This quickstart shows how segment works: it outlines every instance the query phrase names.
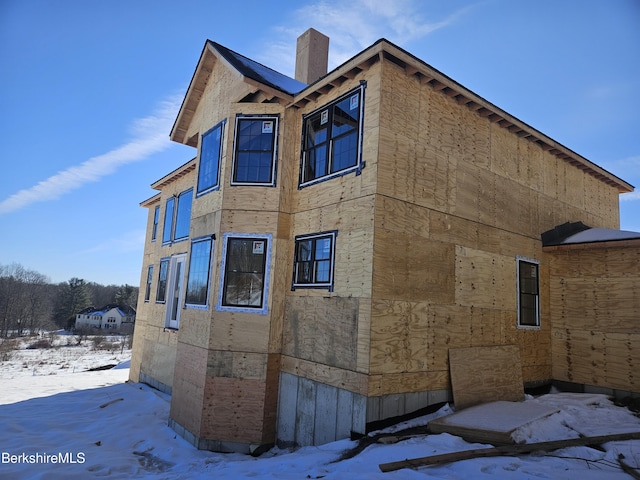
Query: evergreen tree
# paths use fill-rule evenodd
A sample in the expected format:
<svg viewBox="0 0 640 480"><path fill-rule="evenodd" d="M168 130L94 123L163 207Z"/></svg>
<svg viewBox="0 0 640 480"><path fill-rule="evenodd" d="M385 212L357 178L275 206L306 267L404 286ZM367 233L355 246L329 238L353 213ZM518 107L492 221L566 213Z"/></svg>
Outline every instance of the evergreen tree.
<svg viewBox="0 0 640 480"><path fill-rule="evenodd" d="M75 325L75 318L77 313L91 304L90 301L88 286L85 280L74 277L67 282L60 284L58 297L57 299L54 319L58 326L68 329Z"/></svg>

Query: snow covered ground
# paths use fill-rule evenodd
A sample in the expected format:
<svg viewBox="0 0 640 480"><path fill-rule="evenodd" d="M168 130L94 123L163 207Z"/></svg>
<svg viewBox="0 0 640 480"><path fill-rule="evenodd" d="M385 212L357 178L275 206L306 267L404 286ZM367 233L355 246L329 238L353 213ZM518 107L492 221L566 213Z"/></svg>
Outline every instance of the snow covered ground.
<svg viewBox="0 0 640 480"><path fill-rule="evenodd" d="M608 443L603 451L585 447L572 447L546 454L476 459L444 465L382 473L377 465L405 459L478 448L489 445L470 444L455 436L447 434L416 436L394 444L373 444L349 460L336 461L343 452L354 447L356 442L345 440L317 447L306 447L293 451L274 449L258 458L237 454L221 454L196 450L167 426L170 398L146 385L127 383L129 350L94 351L91 346L66 346L63 338L56 349L18 351L0 365L0 479L76 479L99 478L120 479L143 478L181 479L340 479L357 480L388 479L562 479L599 480L631 478L619 468L617 460L621 453L627 464L640 468L640 440ZM522 428L515 434L520 441L533 442L624 431L640 431L640 420L626 409L614 406L604 395L552 394L528 401L559 407L560 412ZM396 431L409 426L425 425L432 417L452 413L447 405L431 417L423 417L388 430ZM86 369L119 363L116 369L96 371ZM501 412L495 411L497 423Z"/></svg>

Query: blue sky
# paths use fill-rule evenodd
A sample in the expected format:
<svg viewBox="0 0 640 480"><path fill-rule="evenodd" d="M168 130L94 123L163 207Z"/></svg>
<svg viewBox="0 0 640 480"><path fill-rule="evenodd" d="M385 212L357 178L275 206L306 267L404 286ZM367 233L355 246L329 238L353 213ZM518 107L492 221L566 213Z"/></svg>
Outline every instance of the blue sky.
<svg viewBox="0 0 640 480"><path fill-rule="evenodd" d="M0 264L20 263L59 282L75 277L106 284L139 284L147 212L138 204L155 193L150 184L197 154L194 149L168 141L168 135L206 39L210 39L293 77L296 37L311 26L330 36L330 70L384 36L496 105L635 186L640 187L640 0L490 0L468 1L404 0L245 1L85 0L0 0L0 109L2 113L0 141ZM640 191L621 196L621 229L640 231Z"/></svg>

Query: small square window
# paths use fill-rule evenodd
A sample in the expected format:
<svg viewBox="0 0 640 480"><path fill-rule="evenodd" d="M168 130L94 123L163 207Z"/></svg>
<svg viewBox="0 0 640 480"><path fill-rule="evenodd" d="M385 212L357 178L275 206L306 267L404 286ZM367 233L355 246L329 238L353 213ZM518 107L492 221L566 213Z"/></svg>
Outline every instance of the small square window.
<svg viewBox="0 0 640 480"><path fill-rule="evenodd" d="M335 241L337 233L336 231L315 234L299 236L295 238L295 252L293 282L293 289L298 288L327 288L331 291L333 290L335 255Z"/></svg>

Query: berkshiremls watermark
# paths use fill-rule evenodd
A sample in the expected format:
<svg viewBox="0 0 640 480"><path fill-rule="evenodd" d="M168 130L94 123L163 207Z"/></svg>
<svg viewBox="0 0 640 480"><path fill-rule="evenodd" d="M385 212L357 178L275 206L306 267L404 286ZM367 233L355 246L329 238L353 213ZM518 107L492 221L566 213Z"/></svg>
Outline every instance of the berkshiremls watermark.
<svg viewBox="0 0 640 480"><path fill-rule="evenodd" d="M3 451L0 456L1 464L85 464L86 456L84 452L58 452L53 454L45 453L27 453L13 454Z"/></svg>

